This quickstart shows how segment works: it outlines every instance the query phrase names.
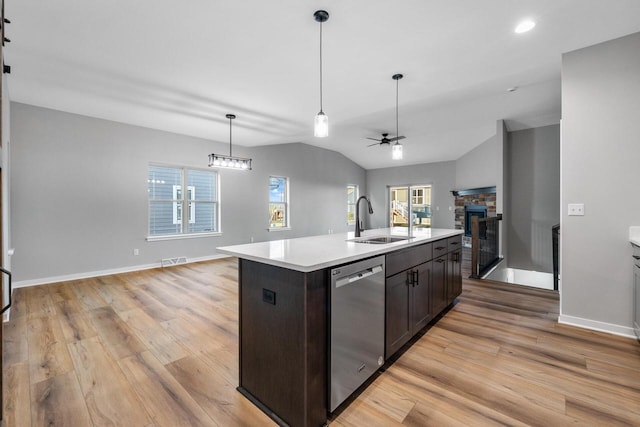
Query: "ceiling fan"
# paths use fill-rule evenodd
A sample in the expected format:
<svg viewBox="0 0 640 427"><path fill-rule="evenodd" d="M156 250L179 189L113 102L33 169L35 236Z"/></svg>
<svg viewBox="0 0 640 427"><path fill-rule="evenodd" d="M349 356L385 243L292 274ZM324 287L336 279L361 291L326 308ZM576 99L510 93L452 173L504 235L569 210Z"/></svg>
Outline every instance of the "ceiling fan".
<svg viewBox="0 0 640 427"><path fill-rule="evenodd" d="M388 134L389 133L382 133L382 139L379 139L367 137L367 139L371 140L378 141L377 143L371 144L367 146L370 147L376 145L388 145L392 142L403 139L406 137L404 136L399 136L391 138L387 138Z"/></svg>

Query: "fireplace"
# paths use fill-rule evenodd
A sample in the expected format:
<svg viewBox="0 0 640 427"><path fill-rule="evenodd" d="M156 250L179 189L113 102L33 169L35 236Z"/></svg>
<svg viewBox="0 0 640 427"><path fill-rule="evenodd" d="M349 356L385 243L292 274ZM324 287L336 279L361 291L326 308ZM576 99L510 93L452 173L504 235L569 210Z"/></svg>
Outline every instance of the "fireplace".
<svg viewBox="0 0 640 427"><path fill-rule="evenodd" d="M487 206L479 205L465 205L464 208L464 226L465 236L470 237L472 233L472 217L476 216L480 219L487 217ZM482 236L483 227L482 226L480 232L482 238L487 236Z"/></svg>

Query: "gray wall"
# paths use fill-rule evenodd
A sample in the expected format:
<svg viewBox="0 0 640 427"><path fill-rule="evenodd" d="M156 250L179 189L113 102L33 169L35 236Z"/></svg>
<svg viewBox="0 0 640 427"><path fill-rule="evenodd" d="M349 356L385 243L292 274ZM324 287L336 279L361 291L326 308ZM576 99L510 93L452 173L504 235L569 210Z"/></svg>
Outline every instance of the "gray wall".
<svg viewBox="0 0 640 427"><path fill-rule="evenodd" d="M631 335L633 294L631 249L628 239L628 226L640 225L640 200L638 196L640 145L640 32L635 34L565 54L562 59L561 211L561 321L583 325ZM568 203L585 203L585 216L567 216Z"/></svg>
<svg viewBox="0 0 640 427"><path fill-rule="evenodd" d="M374 211L368 222L369 226L373 228L388 227L389 203L388 187L398 185L427 184L432 185L432 228L454 228L454 198L450 191L455 189L456 177L456 165L454 161L369 170L366 175L368 194L371 200Z"/></svg>
<svg viewBox="0 0 640 427"><path fill-rule="evenodd" d="M552 227L560 222L560 132L559 124L508 133L507 157L508 203L509 217L505 216L504 225L507 229L508 243L508 267L552 273L553 269L552 258Z"/></svg>
<svg viewBox="0 0 640 427"><path fill-rule="evenodd" d="M222 236L147 242L147 166L151 162L190 167L206 167L207 155L214 151L228 151L228 144L215 142L20 104L11 103L12 150L11 154L12 242L16 252L12 260L16 284L42 283L51 279L79 276L156 264L163 258L185 256L192 259L216 256L216 246L250 242L251 237L258 241L327 233L329 228L335 232L346 231L346 184L356 184L366 191L365 170L338 153L300 144L283 145L253 149L234 146L234 154L253 157L255 170L248 172L220 170ZM284 175L290 178L292 231L268 232L268 174ZM140 250L140 256L133 256L134 247Z"/></svg>
<svg viewBox="0 0 640 427"><path fill-rule="evenodd" d="M460 190L496 186L497 180L497 172L502 166L502 162L497 155L497 145L496 136L494 135L479 145L456 160L456 189Z"/></svg>

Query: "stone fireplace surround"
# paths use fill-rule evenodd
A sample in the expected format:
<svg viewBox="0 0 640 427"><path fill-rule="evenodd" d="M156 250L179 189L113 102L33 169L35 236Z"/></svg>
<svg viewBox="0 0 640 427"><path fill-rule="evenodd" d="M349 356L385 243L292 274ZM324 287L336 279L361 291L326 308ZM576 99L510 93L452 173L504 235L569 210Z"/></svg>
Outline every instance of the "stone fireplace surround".
<svg viewBox="0 0 640 427"><path fill-rule="evenodd" d="M469 205L486 206L487 210L487 216L492 217L497 216L496 207L496 187L485 187L480 188L461 190L453 190L452 193L455 198L455 228L463 230L465 229L465 206ZM471 238L463 236L463 246L467 247L471 247Z"/></svg>

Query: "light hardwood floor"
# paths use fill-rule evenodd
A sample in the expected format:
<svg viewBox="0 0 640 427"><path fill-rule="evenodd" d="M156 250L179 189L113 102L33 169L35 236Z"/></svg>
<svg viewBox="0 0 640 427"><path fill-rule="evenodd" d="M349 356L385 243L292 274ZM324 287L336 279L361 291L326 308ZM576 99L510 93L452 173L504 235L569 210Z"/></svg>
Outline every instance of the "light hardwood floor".
<svg viewBox="0 0 640 427"><path fill-rule="evenodd" d="M11 321L4 324L4 410L6 426L267 426L275 424L235 390L238 376L238 339L237 260L220 260L15 290ZM330 423L334 426L439 426L528 425L551 426L578 425L640 425L640 345L634 340L558 325L558 298L553 292L504 284L464 279L463 292L457 303Z"/></svg>

